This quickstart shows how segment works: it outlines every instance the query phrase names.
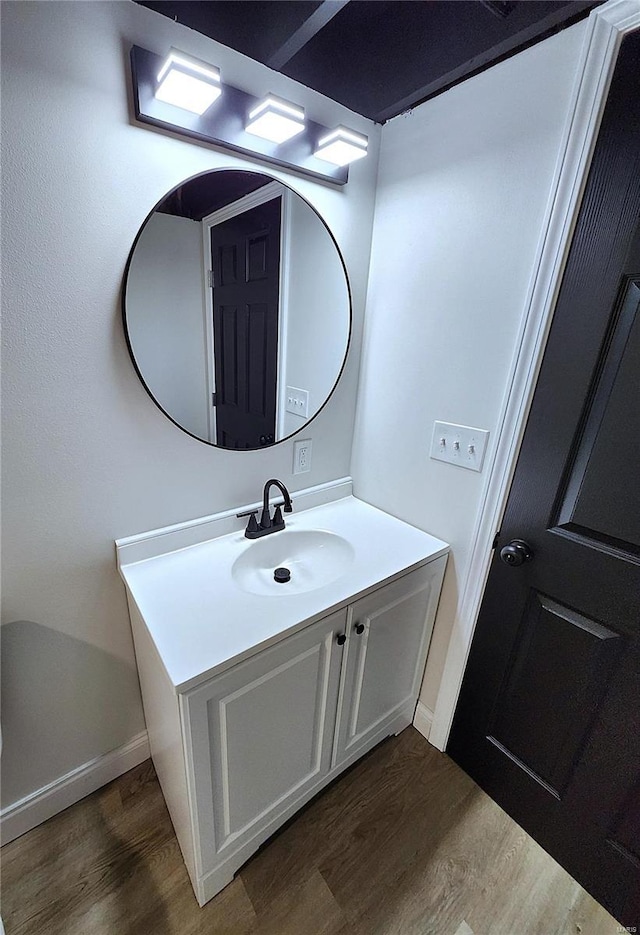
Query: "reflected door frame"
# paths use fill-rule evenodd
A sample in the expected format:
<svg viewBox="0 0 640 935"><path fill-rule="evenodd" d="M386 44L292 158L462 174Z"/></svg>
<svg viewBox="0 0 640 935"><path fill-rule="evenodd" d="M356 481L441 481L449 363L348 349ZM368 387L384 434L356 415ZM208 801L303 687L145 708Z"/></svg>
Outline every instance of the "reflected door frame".
<svg viewBox="0 0 640 935"><path fill-rule="evenodd" d="M209 441L215 445L217 436L216 409L213 403L213 395L216 391L215 368L215 345L213 325L213 290L210 286L210 277L213 266L211 252L211 228L280 196L281 202L280 253L278 327L278 345L276 399L276 442L284 436L284 424L286 401L287 328L289 309L289 278L285 271L289 268L291 245L291 191L279 182L274 181L221 208L202 219L203 248L202 252L203 270L202 276L207 388L207 403Z"/></svg>
<svg viewBox="0 0 640 935"><path fill-rule="evenodd" d="M625 35L640 27L640 0L610 0L592 11L588 19L571 102L568 111L556 168L507 385L508 389L497 423L496 444L486 459L480 509L471 542L471 551L465 575L460 582L460 593L432 721L428 731L428 739L436 748L445 751L493 555L492 546L503 516L542 360L586 179L620 46ZM420 730L426 719L420 717L420 704L413 724Z"/></svg>

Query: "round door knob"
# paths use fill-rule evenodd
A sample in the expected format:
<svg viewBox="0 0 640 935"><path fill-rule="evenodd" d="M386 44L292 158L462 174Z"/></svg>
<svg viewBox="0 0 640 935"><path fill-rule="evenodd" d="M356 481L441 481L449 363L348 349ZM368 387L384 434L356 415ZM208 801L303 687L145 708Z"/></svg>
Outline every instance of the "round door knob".
<svg viewBox="0 0 640 935"><path fill-rule="evenodd" d="M363 623L359 623L357 624L356 624L354 629L355 629L356 634L361 635L364 631L365 627Z"/></svg>
<svg viewBox="0 0 640 935"><path fill-rule="evenodd" d="M346 641L346 634L342 633L336 637L336 641L338 645L343 645Z"/></svg>
<svg viewBox="0 0 640 935"><path fill-rule="evenodd" d="M524 540L514 539L507 545L502 548L500 552L500 558L503 563L509 566L514 567L520 566L526 562L531 561L533 557L533 552L530 547Z"/></svg>

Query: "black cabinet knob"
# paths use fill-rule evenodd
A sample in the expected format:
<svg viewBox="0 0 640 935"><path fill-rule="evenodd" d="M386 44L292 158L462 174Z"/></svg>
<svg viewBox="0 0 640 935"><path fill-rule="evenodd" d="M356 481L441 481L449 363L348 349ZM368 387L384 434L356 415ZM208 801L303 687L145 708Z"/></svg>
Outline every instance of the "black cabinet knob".
<svg viewBox="0 0 640 935"><path fill-rule="evenodd" d="M365 629L365 625L361 623L359 623L355 625L355 631L359 636L363 633Z"/></svg>
<svg viewBox="0 0 640 935"><path fill-rule="evenodd" d="M336 640L337 644L342 646L346 641L347 637L346 638L346 634L342 633L336 637Z"/></svg>
<svg viewBox="0 0 640 935"><path fill-rule="evenodd" d="M514 539L507 545L502 548L500 552L500 558L503 563L512 567L518 567L533 559L533 552L530 547L524 540Z"/></svg>

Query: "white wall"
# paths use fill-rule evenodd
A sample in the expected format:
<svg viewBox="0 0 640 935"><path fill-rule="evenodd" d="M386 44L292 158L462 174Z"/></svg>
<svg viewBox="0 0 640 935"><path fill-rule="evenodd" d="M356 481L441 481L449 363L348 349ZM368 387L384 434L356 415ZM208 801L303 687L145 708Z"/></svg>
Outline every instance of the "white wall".
<svg viewBox="0 0 640 935"><path fill-rule="evenodd" d="M84 2L2 3L3 363L3 607L2 650L3 803L13 802L77 766L128 741L144 727L124 591L115 569L113 539L258 499L264 479L277 475L294 490L344 475L349 472L364 300L367 280L379 131L372 124L317 94L153 12L131 2ZM300 102L314 120L329 126L344 122L370 135L372 155L353 166L346 188L313 182L280 170L273 173L304 195L327 219L344 253L353 286L356 332L347 370L331 402L308 429L314 443L312 472L292 477L292 442L256 452L221 451L192 439L169 422L147 396L134 371L125 345L120 314L121 282L128 253L138 229L155 203L181 180L211 167L252 167L257 164L131 122L128 53L133 42L162 54L173 45L221 66L224 79L255 94L267 89Z"/></svg>
<svg viewBox="0 0 640 935"><path fill-rule="evenodd" d="M285 384L309 391L309 413L315 413L330 393L342 364L348 339L348 315L344 314L350 302L342 264L333 242L321 220L300 199L290 198L291 239L288 261L288 310ZM293 413L285 412L284 436L296 431L307 421Z"/></svg>
<svg viewBox="0 0 640 935"><path fill-rule="evenodd" d="M148 221L137 243L128 272L126 294L127 327L138 365L150 390L161 405L178 423L200 438L208 438L208 388L206 368L206 345L203 290L204 275L202 224L189 219L155 212Z"/></svg>
<svg viewBox="0 0 640 935"><path fill-rule="evenodd" d="M428 459L434 419L490 429L492 446L535 258L585 26L583 22L489 69L384 126L382 139L353 468L356 494L451 543L452 550L421 696L423 703L433 710L460 590L466 574L471 538L485 476Z"/></svg>

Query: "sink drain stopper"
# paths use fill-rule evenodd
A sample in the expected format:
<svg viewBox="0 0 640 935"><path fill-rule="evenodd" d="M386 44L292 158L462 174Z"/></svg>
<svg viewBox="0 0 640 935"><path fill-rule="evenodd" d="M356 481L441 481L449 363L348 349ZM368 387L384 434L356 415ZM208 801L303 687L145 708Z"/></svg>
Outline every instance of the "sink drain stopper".
<svg viewBox="0 0 640 935"><path fill-rule="evenodd" d="M291 573L289 569L285 567L277 567L274 572L274 580L279 583L285 583L289 581L291 577Z"/></svg>

